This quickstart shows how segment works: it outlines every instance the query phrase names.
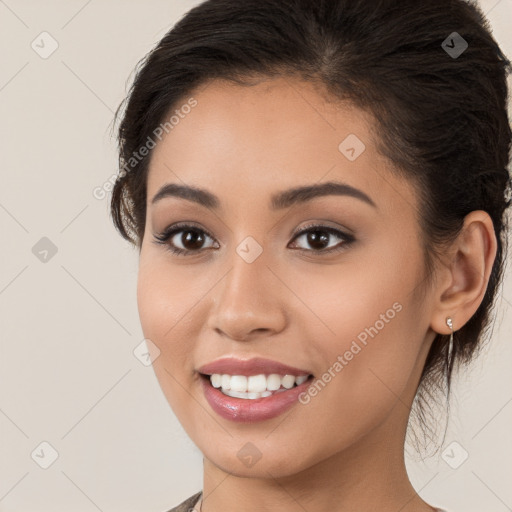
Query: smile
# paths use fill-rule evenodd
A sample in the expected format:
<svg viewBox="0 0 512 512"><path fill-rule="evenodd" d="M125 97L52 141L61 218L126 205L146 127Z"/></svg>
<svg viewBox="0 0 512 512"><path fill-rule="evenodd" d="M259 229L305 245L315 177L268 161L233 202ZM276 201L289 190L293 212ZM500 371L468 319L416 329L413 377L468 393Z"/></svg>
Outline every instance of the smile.
<svg viewBox="0 0 512 512"><path fill-rule="evenodd" d="M206 400L214 412L225 419L236 422L257 422L267 420L278 416L299 402L299 396L304 393L314 380L314 375L302 375L296 376L275 374L247 376L223 374L214 374L210 375L200 374L203 392ZM254 389L263 389L263 391L249 391L249 385ZM228 390L223 387L224 381L229 388ZM251 385L248 381L252 376L257 378L251 380ZM245 392L236 390L245 388ZM235 389L231 388L232 382Z"/></svg>

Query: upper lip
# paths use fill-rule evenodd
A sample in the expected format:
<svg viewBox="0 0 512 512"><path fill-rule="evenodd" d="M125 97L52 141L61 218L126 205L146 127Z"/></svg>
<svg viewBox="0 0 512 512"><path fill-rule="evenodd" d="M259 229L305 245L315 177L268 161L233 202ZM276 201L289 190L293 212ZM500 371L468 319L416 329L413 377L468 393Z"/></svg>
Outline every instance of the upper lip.
<svg viewBox="0 0 512 512"><path fill-rule="evenodd" d="M261 374L266 374L293 375L297 376L304 375L311 375L310 371L297 368L275 361L259 357L246 360L229 357L225 357L204 365L197 369L198 372L206 375L219 374L239 375L250 376Z"/></svg>

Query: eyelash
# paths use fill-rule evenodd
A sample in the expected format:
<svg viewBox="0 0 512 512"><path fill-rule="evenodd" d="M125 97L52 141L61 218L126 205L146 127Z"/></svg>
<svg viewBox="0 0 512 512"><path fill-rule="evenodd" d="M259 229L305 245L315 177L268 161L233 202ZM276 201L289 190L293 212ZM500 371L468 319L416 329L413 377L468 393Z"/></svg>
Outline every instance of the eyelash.
<svg viewBox="0 0 512 512"><path fill-rule="evenodd" d="M319 224L312 224L306 226L293 235L292 241L307 233L317 231L326 232L339 238L343 239L343 244L327 249L318 250L298 249L297 250L304 253L315 253L323 255L344 250L355 241L355 237L332 227ZM187 255L187 253L198 253L205 249L194 251L173 247L168 241L177 233L190 231L205 234L212 239L215 239L207 231L190 224L179 223L169 227L160 234L154 235L155 243L164 245L167 250L177 255Z"/></svg>

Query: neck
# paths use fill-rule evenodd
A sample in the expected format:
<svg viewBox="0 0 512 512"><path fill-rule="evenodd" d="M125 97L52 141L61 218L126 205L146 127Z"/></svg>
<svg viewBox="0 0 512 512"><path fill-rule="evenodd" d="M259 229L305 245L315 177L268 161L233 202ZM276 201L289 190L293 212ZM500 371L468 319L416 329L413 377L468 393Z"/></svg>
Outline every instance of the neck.
<svg viewBox="0 0 512 512"><path fill-rule="evenodd" d="M435 510L420 498L410 483L405 466L403 445L405 438L405 426L409 411L402 401L398 401L395 407L404 410L390 415L387 420L351 446L293 475L273 477L271 471L265 471L267 477L254 478L237 475L224 470L205 458L203 472L202 512L239 512L241 502L245 512L269 512L278 509L283 512L345 512L378 510L382 512L431 512Z"/></svg>

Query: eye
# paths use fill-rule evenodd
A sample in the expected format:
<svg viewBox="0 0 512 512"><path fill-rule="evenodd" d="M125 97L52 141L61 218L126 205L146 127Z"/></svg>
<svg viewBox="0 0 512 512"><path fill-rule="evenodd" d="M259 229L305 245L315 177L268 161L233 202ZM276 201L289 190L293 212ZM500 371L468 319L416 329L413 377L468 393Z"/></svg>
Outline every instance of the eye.
<svg viewBox="0 0 512 512"><path fill-rule="evenodd" d="M335 228L328 226L314 224L308 226L300 231L294 238L293 240L297 240L302 237L305 237L305 241L313 247L315 248L313 252L324 254L343 250L355 241L354 237ZM330 247L329 247L328 243L333 236L343 241L342 242ZM311 252L311 250L305 249L298 249L302 251Z"/></svg>
<svg viewBox="0 0 512 512"><path fill-rule="evenodd" d="M204 248L200 246L204 243L206 237L213 240L213 238L204 230L189 224L176 224L171 226L159 234L154 235L155 243L161 244L163 245L174 254L181 255L200 252ZM181 233L178 237L177 235Z"/></svg>
<svg viewBox="0 0 512 512"><path fill-rule="evenodd" d="M169 227L161 233L154 235L155 243L163 245L174 254L179 255L188 255L192 253L198 253L204 250L203 245L206 239L215 240L212 236L204 230L193 225L180 223ZM292 242L304 236L306 243L310 244L315 249L297 249L303 252L314 252L324 254L343 250L355 241L354 237L335 228L328 226L314 224L308 226L295 234ZM334 246L330 247L328 243L333 236L342 241ZM205 248L219 248L218 243L216 247L212 245Z"/></svg>

